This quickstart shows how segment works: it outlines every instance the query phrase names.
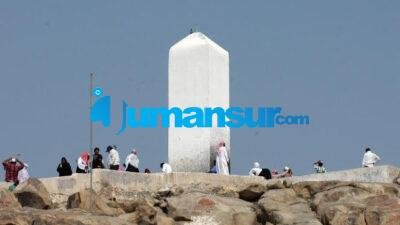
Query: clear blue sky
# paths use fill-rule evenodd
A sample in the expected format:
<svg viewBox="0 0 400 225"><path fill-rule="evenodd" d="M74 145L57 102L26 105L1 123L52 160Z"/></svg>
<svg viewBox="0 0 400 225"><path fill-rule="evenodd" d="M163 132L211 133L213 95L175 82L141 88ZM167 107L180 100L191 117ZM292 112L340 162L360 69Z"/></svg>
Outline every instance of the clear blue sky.
<svg viewBox="0 0 400 225"><path fill-rule="evenodd" d="M266 129L235 129L231 131L232 158L233 174L246 174L256 160L264 167L281 169L285 165L291 166L296 174L312 173L312 161L324 159L328 170L334 170L360 167L363 150L368 145L381 156L383 164L399 165L400 101L400 1L259 1L199 1L48 1L2 1L0 9L0 141L1 145L0 158L4 159L18 152L29 165L32 176L55 176L57 164L62 156L66 156L75 168L77 155L89 145L88 95L89 73L93 72L97 75L96 84L103 87L106 94L111 94L117 105L113 106L113 121L119 120L120 105L117 100L124 99L132 106L167 106L167 71L169 47L188 34L191 27L196 27L230 52L230 80L231 106L281 106L289 112L307 114L312 118L309 127ZM132 145L139 151L142 169L158 170L159 163L167 158L167 129L130 129L118 137L113 134L120 126L115 124L111 130L95 125L95 145L101 147L103 153L107 144L118 144L123 160Z"/></svg>

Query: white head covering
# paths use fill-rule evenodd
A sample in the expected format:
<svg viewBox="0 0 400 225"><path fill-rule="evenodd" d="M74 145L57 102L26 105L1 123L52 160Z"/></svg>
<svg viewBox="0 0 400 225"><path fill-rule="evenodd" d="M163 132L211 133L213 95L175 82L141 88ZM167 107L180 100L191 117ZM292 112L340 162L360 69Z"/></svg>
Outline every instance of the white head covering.
<svg viewBox="0 0 400 225"><path fill-rule="evenodd" d="M254 168L260 168L260 164L258 162L254 162Z"/></svg>
<svg viewBox="0 0 400 225"><path fill-rule="evenodd" d="M11 158L11 162L16 162L16 158Z"/></svg>
<svg viewBox="0 0 400 225"><path fill-rule="evenodd" d="M284 169L284 171L288 171L290 168L287 166L285 166Z"/></svg>

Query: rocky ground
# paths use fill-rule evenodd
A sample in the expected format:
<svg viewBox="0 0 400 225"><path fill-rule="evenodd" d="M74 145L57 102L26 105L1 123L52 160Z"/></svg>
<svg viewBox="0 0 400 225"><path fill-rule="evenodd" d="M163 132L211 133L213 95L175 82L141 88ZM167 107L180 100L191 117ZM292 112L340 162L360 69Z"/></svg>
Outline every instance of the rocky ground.
<svg viewBox="0 0 400 225"><path fill-rule="evenodd" d="M293 184L289 181L276 180L267 185L253 184L241 187L228 184L221 186L197 183L185 186L173 186L153 192L122 191L117 187L106 184L101 190L93 194L92 208L90 204L90 190L82 190L71 195L66 202L56 202L51 198L44 185L37 179L31 179L26 183L21 185L13 192L4 189L0 191L0 225L62 225L66 224L87 225L133 224L144 225L206 225L269 225L273 224L290 225L322 225L375 225L379 224L392 225L400 225L400 185L396 184L374 183L362 183L331 181L315 182L302 182Z"/></svg>

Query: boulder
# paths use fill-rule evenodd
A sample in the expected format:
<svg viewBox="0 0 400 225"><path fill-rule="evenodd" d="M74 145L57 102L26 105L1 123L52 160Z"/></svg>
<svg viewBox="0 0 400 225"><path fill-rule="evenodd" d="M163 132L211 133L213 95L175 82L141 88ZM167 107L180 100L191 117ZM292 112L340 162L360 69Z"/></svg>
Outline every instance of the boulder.
<svg viewBox="0 0 400 225"><path fill-rule="evenodd" d="M85 211L91 211L97 214L111 216L116 216L124 213L124 212L121 208L111 207L114 204L108 204L111 203L107 200L99 196L96 192L92 191L92 207L90 207L90 190L84 190L73 194L68 198L67 205L67 209L72 209L77 208L81 209Z"/></svg>
<svg viewBox="0 0 400 225"><path fill-rule="evenodd" d="M310 208L307 202L303 199L298 197L293 189L274 189L268 191L264 193L258 202L259 206L264 210L267 215L267 222L275 224L293 224L300 225L304 224L311 225L321 225L314 212Z"/></svg>
<svg viewBox="0 0 400 225"><path fill-rule="evenodd" d="M267 191L267 187L263 185L257 184L252 184L241 190L239 192L239 198L244 200L247 201L253 202L254 201L258 201L259 198Z"/></svg>
<svg viewBox="0 0 400 225"><path fill-rule="evenodd" d="M186 193L179 196L171 197L167 199L168 205L168 216L173 218L178 221L194 222L195 218L206 218L210 221L214 221L218 224L231 225L252 225L256 223L256 214L252 204L243 200L239 199L206 194L207 193L194 192L190 193Z"/></svg>
<svg viewBox="0 0 400 225"><path fill-rule="evenodd" d="M30 178L25 182L17 186L17 187L14 192L15 196L17 197L20 204L24 207L26 206L39 209L48 209L52 207L52 202L49 193L46 188L41 181L36 178Z"/></svg>
<svg viewBox="0 0 400 225"><path fill-rule="evenodd" d="M12 192L9 191L5 189L0 189L0 210L5 209L20 209L21 207L20 203L18 201Z"/></svg>
<svg viewBox="0 0 400 225"><path fill-rule="evenodd" d="M367 225L377 225L381 224L390 225L398 225L400 220L400 199L395 197L391 197L387 195L380 196L376 196L369 198L365 200L367 207L364 214L365 220L367 223Z"/></svg>

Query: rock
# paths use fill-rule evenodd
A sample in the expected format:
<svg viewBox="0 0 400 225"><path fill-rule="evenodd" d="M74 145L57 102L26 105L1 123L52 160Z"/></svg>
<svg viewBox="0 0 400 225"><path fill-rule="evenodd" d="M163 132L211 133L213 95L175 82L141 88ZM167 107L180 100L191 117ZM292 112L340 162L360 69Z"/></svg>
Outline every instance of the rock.
<svg viewBox="0 0 400 225"><path fill-rule="evenodd" d="M193 222L195 217L207 218L208 221L215 220L217 224L232 225L253 225L256 221L256 214L252 204L239 199L219 196L216 196L198 192L184 193L183 195L171 197L167 199L168 205L168 216L173 218L177 221Z"/></svg>
<svg viewBox="0 0 400 225"><path fill-rule="evenodd" d="M20 203L18 201L15 197L13 193L5 189L0 189L0 209L20 209L21 207Z"/></svg>
<svg viewBox="0 0 400 225"><path fill-rule="evenodd" d="M272 189L284 189L285 187L283 183L283 180L281 179L271 179L273 180L269 180L271 181L267 183L267 188L271 190Z"/></svg>
<svg viewBox="0 0 400 225"><path fill-rule="evenodd" d="M267 192L267 187L259 184L251 184L239 192L239 198L244 200L247 201L253 202L254 201L258 201L259 198L263 195L266 190Z"/></svg>
<svg viewBox="0 0 400 225"><path fill-rule="evenodd" d="M269 190L263 194L258 203L266 213L268 222L275 224L294 224L299 225L303 224L314 225L321 225L314 212L310 208L308 204L304 199L297 197L296 193L291 189L272 189L274 190Z"/></svg>
<svg viewBox="0 0 400 225"><path fill-rule="evenodd" d="M26 206L39 209L48 209L52 207L52 204L50 196L46 188L41 181L40 181L36 178L30 178L29 180L17 186L16 190L14 192L15 196L17 197L20 204L24 207Z"/></svg>
<svg viewBox="0 0 400 225"><path fill-rule="evenodd" d="M24 208L21 210L0 210L0 225L8 225L12 224L19 225L80 225L109 225L113 224L124 225L138 225L133 223L129 223L116 217L103 216L86 213L82 213L81 211L64 211L53 209L45 210L41 210L30 208Z"/></svg>
<svg viewBox="0 0 400 225"><path fill-rule="evenodd" d="M315 181L304 181L306 182L301 182L293 184L292 187L294 191L295 191L297 195L303 198L308 199L310 198L317 193L327 190L332 189L336 187L347 186L351 184L350 182L332 181L319 181L321 182Z"/></svg>
<svg viewBox="0 0 400 225"><path fill-rule="evenodd" d="M93 190L92 195L92 202L93 200L92 210L90 207L90 190L85 190L81 191L74 194L69 197L67 203L67 209L71 209L78 208L86 211L90 211L91 210L96 213L101 215L116 216L121 214L125 212L120 208L115 208L110 206L113 204L107 204L110 202L96 194Z"/></svg>
<svg viewBox="0 0 400 225"><path fill-rule="evenodd" d="M376 196L366 199L366 203L367 207L365 211L365 220L367 223L367 225L377 225L381 224L390 225L398 225L400 220L400 198L391 197L386 195Z"/></svg>

